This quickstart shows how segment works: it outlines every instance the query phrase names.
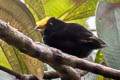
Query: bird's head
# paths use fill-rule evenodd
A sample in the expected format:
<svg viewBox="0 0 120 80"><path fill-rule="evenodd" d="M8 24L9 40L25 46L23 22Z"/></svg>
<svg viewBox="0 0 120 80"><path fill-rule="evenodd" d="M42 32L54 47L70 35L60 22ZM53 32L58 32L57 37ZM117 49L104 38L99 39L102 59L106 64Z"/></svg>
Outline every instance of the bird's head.
<svg viewBox="0 0 120 80"><path fill-rule="evenodd" d="M36 29L44 31L46 28L51 30L52 32L54 29L57 30L54 28L61 28L64 23L63 21L59 20L54 17L47 17L41 20L42 21L37 22L37 26L34 28Z"/></svg>
<svg viewBox="0 0 120 80"><path fill-rule="evenodd" d="M47 17L43 19L42 20L37 22L36 25L38 25L34 28L36 29L40 30L38 29L44 29L46 25L50 19L52 17Z"/></svg>

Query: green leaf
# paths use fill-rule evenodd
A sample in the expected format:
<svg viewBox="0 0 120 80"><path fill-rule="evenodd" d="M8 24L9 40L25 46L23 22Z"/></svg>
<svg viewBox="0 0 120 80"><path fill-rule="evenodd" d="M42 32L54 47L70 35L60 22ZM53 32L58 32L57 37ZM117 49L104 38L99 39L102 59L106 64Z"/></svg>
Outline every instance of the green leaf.
<svg viewBox="0 0 120 80"><path fill-rule="evenodd" d="M40 17L41 17L44 18L42 17L53 16L59 18L67 22L73 22L81 24L86 27L87 27L86 22L87 18L91 16L95 15L95 11L98 0L91 0L93 1L89 0L25 0L25 1L29 7L30 11L32 9L33 16L35 12L37 14L39 13L41 15L37 15L39 19L40 20L39 16ZM36 17L35 15L35 19L37 19Z"/></svg>
<svg viewBox="0 0 120 80"><path fill-rule="evenodd" d="M38 77L36 78L39 78L41 80L43 78L44 72L43 74L44 68L44 64L39 60L31 57L24 54L23 57L25 62L27 66L30 66L28 68L33 75L34 73L34 75Z"/></svg>
<svg viewBox="0 0 120 80"><path fill-rule="evenodd" d="M1 48L0 49L0 65L4 66L9 69L12 69L9 63L8 64L8 59L7 61L6 57L3 52Z"/></svg>
<svg viewBox="0 0 120 80"><path fill-rule="evenodd" d="M39 16L40 17L42 17L42 18L47 16L51 16L58 17L65 13L66 12L70 9L72 8L75 3L76 2L72 3L72 0L25 0L25 1L29 6L29 7L33 9L33 10L36 14L40 14L38 15L37 15L40 20Z"/></svg>
<svg viewBox="0 0 120 80"><path fill-rule="evenodd" d="M100 63L103 59L103 55L101 51L102 50L99 50L96 55L95 62L96 63Z"/></svg>
<svg viewBox="0 0 120 80"><path fill-rule="evenodd" d="M100 75L98 75L98 80L104 80L104 77Z"/></svg>
<svg viewBox="0 0 120 80"><path fill-rule="evenodd" d="M45 12L45 15L48 16L60 17L62 15L74 6L75 5L74 1L72 4L72 0L41 0L43 4Z"/></svg>
<svg viewBox="0 0 120 80"><path fill-rule="evenodd" d="M36 14L42 14L42 16L38 15L38 17L44 17L44 15L47 16L53 16L61 19L67 21L81 19L86 18L90 16L93 16L95 13L96 5L98 0L91 0L93 1L89 0L38 0L40 1L36 0L25 0L30 7L34 10L35 13L36 11Z"/></svg>
<svg viewBox="0 0 120 80"><path fill-rule="evenodd" d="M28 7L31 11L33 15L36 20L37 21L38 21L45 17L45 11L41 0L25 0L25 1L29 6ZM38 18L38 19L37 20L37 18Z"/></svg>
<svg viewBox="0 0 120 80"><path fill-rule="evenodd" d="M78 19L87 18L91 16L94 16L95 14L96 7L98 0L91 0L93 1L89 0L84 0L80 2L78 2L73 6L74 7L70 9L64 19L65 21L68 20L74 20Z"/></svg>
<svg viewBox="0 0 120 80"><path fill-rule="evenodd" d="M28 9L23 3L18 0L0 0L0 19L1 19L9 23L9 25L13 26L14 27L23 33L27 35L33 39L34 41L38 41L41 42L42 40L40 32L34 30L34 28L36 25L35 19L34 18L31 13ZM4 42L2 42L4 41L0 42L2 49L7 59L13 70L17 72L26 74L29 73L28 67L29 67L25 61L28 61L29 63L29 58L28 60L23 58L23 54L22 56L21 53L15 48L11 46L10 46ZM41 69L41 73L43 73L43 63L39 61L36 61L36 65L38 64L37 68L38 66L40 70L39 69L39 73ZM43 75L39 75L40 78ZM18 44L20 43L15 43ZM31 69L30 67L29 69ZM39 65L40 64L42 65Z"/></svg>
<svg viewBox="0 0 120 80"><path fill-rule="evenodd" d="M28 73L28 71L24 63L20 57L21 57L21 55L17 53L19 52L14 50L16 48L11 47L13 46L8 46L8 44L6 44L6 43L2 41L1 43L0 41L0 45L7 59L7 60L9 63L12 69L17 72L22 73Z"/></svg>
<svg viewBox="0 0 120 80"><path fill-rule="evenodd" d="M107 44L109 46L103 49L102 50L103 53L105 58L105 62L106 60L108 65L109 66L113 68L120 69L120 3L113 3L102 1L100 1L98 6L97 8L96 17L96 21L97 29L99 37L105 41Z"/></svg>
<svg viewBox="0 0 120 80"><path fill-rule="evenodd" d="M87 23L86 25L86 20L88 20L88 18L82 18L84 19L79 19L67 21L65 22L70 23L77 23L82 25L87 28L88 28Z"/></svg>

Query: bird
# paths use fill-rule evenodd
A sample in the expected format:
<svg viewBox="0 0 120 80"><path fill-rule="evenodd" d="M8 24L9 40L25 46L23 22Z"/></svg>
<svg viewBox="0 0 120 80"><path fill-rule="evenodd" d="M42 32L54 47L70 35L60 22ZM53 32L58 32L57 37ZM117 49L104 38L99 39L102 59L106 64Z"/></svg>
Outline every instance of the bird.
<svg viewBox="0 0 120 80"><path fill-rule="evenodd" d="M83 26L79 24L75 23L67 23L54 17L49 17L45 18L39 22L38 22L36 27L34 28L38 30L42 29L43 35L43 40L46 45L56 48L60 50L65 53L75 56L79 57L80 58L85 58L89 56L92 51L96 49L100 49L105 47L107 46L105 42L97 37L91 32L88 30Z"/></svg>

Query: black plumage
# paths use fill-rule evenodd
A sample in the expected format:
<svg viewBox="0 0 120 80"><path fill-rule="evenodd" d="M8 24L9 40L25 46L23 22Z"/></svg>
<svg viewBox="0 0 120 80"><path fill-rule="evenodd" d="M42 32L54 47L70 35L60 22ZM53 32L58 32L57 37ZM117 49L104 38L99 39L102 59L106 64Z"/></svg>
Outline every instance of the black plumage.
<svg viewBox="0 0 120 80"><path fill-rule="evenodd" d="M82 26L82 25L74 23L66 23L53 17L51 18L46 22L48 23L44 25L45 27L44 34L43 32L43 37L44 43L52 47L58 48L59 49L66 53L82 58L86 57L93 51L91 50L102 48L106 46L106 45L102 40L97 38L97 37L92 34L94 33L92 33Z"/></svg>

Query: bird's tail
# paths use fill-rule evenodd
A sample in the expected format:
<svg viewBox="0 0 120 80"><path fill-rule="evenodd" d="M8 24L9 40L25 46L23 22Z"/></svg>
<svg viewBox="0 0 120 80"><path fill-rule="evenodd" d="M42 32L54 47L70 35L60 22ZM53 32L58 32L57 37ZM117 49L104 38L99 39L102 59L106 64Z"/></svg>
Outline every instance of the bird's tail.
<svg viewBox="0 0 120 80"><path fill-rule="evenodd" d="M108 46L103 40L99 39L97 39L97 40L99 44L98 43L98 48L103 48Z"/></svg>
<svg viewBox="0 0 120 80"><path fill-rule="evenodd" d="M102 48L107 47L107 44L102 40L94 36L93 36L89 38L91 42L88 42L89 46L93 49L98 49Z"/></svg>

